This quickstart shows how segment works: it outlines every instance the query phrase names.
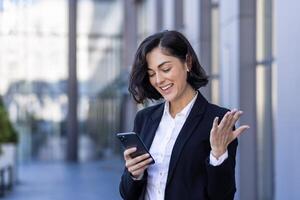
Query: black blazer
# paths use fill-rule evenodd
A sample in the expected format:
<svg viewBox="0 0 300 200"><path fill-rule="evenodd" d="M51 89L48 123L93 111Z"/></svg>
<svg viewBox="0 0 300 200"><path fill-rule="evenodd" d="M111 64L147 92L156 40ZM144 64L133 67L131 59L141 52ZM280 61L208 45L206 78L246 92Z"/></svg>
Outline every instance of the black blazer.
<svg viewBox="0 0 300 200"><path fill-rule="evenodd" d="M186 121L183 126L174 145L171 156L167 180L165 192L165 200L205 200L209 199L214 200L233 199L236 190L235 181L235 160L237 145L237 140L235 140L228 146L228 158L220 165L216 167L209 165L210 145L209 136L214 118L218 116L220 120L228 110L209 103L203 96L199 93L197 98ZM146 108L137 113L134 124L134 131L138 133L149 149L151 145L162 116L164 108L164 103ZM145 192L147 181L147 172L145 172L143 179L138 181L133 180L125 167L120 184L120 193L123 199L130 200L144 199Z"/></svg>

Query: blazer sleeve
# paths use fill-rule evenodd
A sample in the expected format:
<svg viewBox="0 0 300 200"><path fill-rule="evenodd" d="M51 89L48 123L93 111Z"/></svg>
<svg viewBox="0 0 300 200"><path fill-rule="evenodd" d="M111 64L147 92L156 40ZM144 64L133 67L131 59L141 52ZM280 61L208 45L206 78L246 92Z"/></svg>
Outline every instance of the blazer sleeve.
<svg viewBox="0 0 300 200"><path fill-rule="evenodd" d="M234 199L234 195L236 191L235 176L235 165L236 161L235 161L237 145L238 145L238 140L236 139L230 143L228 147L228 157L221 165L217 166L213 166L209 164L209 157L206 162L206 163L208 183L207 188L208 192L208 196L213 200L232 200Z"/></svg>
<svg viewBox="0 0 300 200"><path fill-rule="evenodd" d="M119 187L120 194L123 199L126 200L138 200L146 184L147 178L147 173L145 172L143 177L142 180L133 180L131 175L128 171L126 167L125 167L122 175L121 180ZM139 133L141 128L140 126L141 126L143 120L142 117L141 112L138 112L135 118L134 123L134 127L133 131L137 133Z"/></svg>

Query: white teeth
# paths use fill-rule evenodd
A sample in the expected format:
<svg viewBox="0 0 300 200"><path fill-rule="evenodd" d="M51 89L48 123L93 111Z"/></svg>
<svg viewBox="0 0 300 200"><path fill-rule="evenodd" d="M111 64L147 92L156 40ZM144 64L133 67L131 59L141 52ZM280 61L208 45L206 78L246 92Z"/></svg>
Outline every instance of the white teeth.
<svg viewBox="0 0 300 200"><path fill-rule="evenodd" d="M172 84L170 84L168 85L160 88L163 90L166 90L172 86Z"/></svg>

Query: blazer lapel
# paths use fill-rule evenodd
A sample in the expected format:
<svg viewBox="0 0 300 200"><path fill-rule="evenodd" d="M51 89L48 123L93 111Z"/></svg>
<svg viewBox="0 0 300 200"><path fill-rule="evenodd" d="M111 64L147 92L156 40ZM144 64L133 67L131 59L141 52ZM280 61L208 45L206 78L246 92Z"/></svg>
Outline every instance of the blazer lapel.
<svg viewBox="0 0 300 200"><path fill-rule="evenodd" d="M194 131L194 130L199 123L198 122L200 121L207 106L207 100L202 96L200 92L199 92L196 100L191 110L189 115L184 124L177 138L173 148L169 166L168 176L167 181L167 186L173 175L174 171L182 150L187 141Z"/></svg>
<svg viewBox="0 0 300 200"><path fill-rule="evenodd" d="M147 121L147 123L143 132L144 132L144 142L147 148L150 149L152 143L157 129L161 120L164 108L164 103L162 103L152 114Z"/></svg>

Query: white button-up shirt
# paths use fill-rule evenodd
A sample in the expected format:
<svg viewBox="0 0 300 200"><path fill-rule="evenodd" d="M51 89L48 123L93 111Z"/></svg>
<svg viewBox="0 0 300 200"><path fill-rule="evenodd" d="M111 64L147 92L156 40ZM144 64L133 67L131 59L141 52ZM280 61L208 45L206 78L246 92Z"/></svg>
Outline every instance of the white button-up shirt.
<svg viewBox="0 0 300 200"><path fill-rule="evenodd" d="M155 165L150 165L147 170L148 174L146 190L145 199L148 200L162 200L164 199L166 183L167 179L170 160L172 151L176 140L196 100L198 93L183 110L176 114L175 118L172 117L169 111L169 104L167 101L165 104L163 115L157 130L152 144L150 150L149 150L155 161ZM210 164L215 166L220 164L228 157L227 152L217 160L210 154Z"/></svg>
<svg viewBox="0 0 300 200"><path fill-rule="evenodd" d="M175 118L172 117L169 111L169 104L167 101L165 104L163 115L157 130L152 144L150 149L150 153L153 157L155 161L154 165L149 166L148 171L147 185L145 199L148 200L153 200L164 199L164 195L168 173L169 166L172 150L179 133L188 116L193 105L196 100L198 93L191 101L183 110L176 114Z"/></svg>

